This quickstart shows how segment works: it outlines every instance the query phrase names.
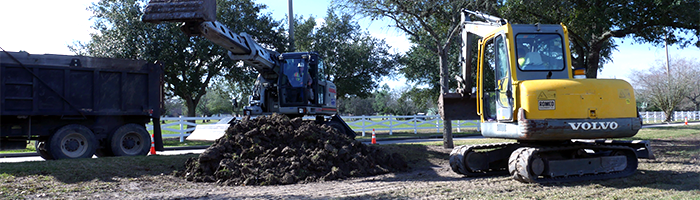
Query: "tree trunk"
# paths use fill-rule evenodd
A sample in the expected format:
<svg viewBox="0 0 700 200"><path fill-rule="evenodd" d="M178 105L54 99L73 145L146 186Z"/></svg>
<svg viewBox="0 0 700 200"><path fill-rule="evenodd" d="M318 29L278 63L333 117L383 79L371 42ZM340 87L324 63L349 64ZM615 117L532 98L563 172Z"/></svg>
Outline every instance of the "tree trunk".
<svg viewBox="0 0 700 200"><path fill-rule="evenodd" d="M190 117L196 117L196 108L197 102L189 98L186 99L187 109L187 116ZM194 120L188 120L188 122L192 123L196 123L196 121ZM195 126L188 125L187 128L192 128Z"/></svg>
<svg viewBox="0 0 700 200"><path fill-rule="evenodd" d="M601 45L596 43L596 44L592 45L590 50L586 59L586 77L589 78L597 78L597 72L599 68L600 56L600 51L602 47Z"/></svg>
<svg viewBox="0 0 700 200"><path fill-rule="evenodd" d="M440 95L443 95L449 92L449 85L448 78L449 74L447 62L447 51L438 45L439 64L440 70ZM452 132L451 120L447 119L443 119L443 148L450 149L454 148ZM442 109L444 106L444 102L439 100L439 107Z"/></svg>
<svg viewBox="0 0 700 200"><path fill-rule="evenodd" d="M672 109L670 111L668 110L664 110L664 111L666 115L665 123L666 122L672 122L671 119L672 121L673 113L674 113Z"/></svg>

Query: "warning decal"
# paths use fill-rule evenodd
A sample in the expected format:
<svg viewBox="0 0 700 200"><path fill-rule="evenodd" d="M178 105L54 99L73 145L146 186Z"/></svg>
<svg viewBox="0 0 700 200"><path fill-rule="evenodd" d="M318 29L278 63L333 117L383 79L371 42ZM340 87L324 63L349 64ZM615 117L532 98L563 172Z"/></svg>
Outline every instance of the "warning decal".
<svg viewBox="0 0 700 200"><path fill-rule="evenodd" d="M541 100L546 99L556 99L556 91L552 90L550 91L542 91L538 94L537 98Z"/></svg>

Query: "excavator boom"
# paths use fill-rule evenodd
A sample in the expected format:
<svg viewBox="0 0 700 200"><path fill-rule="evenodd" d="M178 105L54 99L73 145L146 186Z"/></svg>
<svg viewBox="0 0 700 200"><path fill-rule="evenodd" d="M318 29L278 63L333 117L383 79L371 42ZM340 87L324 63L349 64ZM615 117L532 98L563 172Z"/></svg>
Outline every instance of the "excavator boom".
<svg viewBox="0 0 700 200"><path fill-rule="evenodd" d="M245 33L238 34L231 31L224 25L216 20L216 0L151 0L145 10L142 21L151 23L172 22L183 22L185 23L181 28L185 33L191 36L201 36L229 51L228 56L234 60L242 60L254 67L257 71L272 70L275 66L279 66L278 60L279 54L278 52L265 48L253 40L251 36Z"/></svg>

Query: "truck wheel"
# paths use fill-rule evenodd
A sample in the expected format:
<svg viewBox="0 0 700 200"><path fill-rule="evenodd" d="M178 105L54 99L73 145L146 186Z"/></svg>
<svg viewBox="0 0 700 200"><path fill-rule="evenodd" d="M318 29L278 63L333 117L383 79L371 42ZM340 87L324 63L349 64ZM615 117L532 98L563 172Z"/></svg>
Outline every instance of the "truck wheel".
<svg viewBox="0 0 700 200"><path fill-rule="evenodd" d="M112 153L116 156L128 156L147 155L150 149L151 140L149 135L145 128L141 125L135 124L126 124L117 129L114 133L111 138L111 147Z"/></svg>
<svg viewBox="0 0 700 200"><path fill-rule="evenodd" d="M48 146L48 151L54 159L62 159L85 158L91 158L95 152L99 144L91 130L84 126L75 124L71 124L63 127L54 133L50 140L44 145Z"/></svg>
<svg viewBox="0 0 700 200"><path fill-rule="evenodd" d="M46 150L46 141L37 141L35 147L37 152L43 159L48 160L52 160L54 159L50 153Z"/></svg>

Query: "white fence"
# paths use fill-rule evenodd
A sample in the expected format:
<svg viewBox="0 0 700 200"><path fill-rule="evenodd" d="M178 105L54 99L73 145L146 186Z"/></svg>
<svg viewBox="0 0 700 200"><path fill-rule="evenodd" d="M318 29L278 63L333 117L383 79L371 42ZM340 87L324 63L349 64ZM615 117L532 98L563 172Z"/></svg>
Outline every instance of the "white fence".
<svg viewBox="0 0 700 200"><path fill-rule="evenodd" d="M184 138L190 135L190 133L194 131L195 127L198 125L197 122L205 123L204 120L218 121L225 117L185 117L179 116L181 117L165 117L161 118L161 121L174 121L176 122L165 123L161 123L161 130L163 138L170 137L180 137L180 142L184 142ZM149 130L153 130L153 125L148 124L146 128ZM195 120L195 123L188 122L191 120ZM175 132L175 134L168 133L167 131ZM178 128L172 128L173 126Z"/></svg>
<svg viewBox="0 0 700 200"><path fill-rule="evenodd" d="M675 111L672 118L672 121L683 121L686 119L690 121L695 121L700 120L700 111ZM650 112L646 111L648 112L640 112L640 114L643 119L644 123L658 123L663 122L666 118L666 116L664 112Z"/></svg>
<svg viewBox="0 0 700 200"><path fill-rule="evenodd" d="M433 130L438 133L442 133L443 123L439 115L428 116L420 115L414 115L412 116L346 116L342 117L351 128L362 136L366 136L367 132L371 133L373 129L377 131L388 131L391 136L394 131L400 131L398 130L408 131L413 130L413 134L417 134L419 130ZM476 120L452 120L452 128L460 132L462 128L475 128L478 130L479 126L479 122Z"/></svg>
<svg viewBox="0 0 700 200"><path fill-rule="evenodd" d="M342 117L350 127L360 135L365 137L367 132L371 134L372 129L379 131L389 131L390 136L396 131L413 130L414 134L418 134L418 130L433 130L438 133L442 132L443 123L438 115L430 116L415 115L413 116L348 116ZM169 123L161 124L161 129L163 133L163 137L180 137L180 142L184 142L184 138L188 136L195 128L200 123L204 123L203 120L218 121L225 117L165 117L160 119ZM453 129L457 129L458 132L465 128L479 128L479 122L474 120L452 120ZM147 125L147 130L153 130L153 125ZM187 122L190 120L195 120L195 123Z"/></svg>

